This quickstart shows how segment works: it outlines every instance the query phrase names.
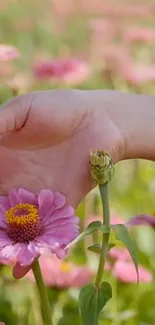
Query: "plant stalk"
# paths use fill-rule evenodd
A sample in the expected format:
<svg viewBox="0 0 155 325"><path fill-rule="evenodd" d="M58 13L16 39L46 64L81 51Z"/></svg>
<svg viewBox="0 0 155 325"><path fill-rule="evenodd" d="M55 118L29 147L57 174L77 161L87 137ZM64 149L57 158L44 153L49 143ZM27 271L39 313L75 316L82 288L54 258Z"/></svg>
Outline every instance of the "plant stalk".
<svg viewBox="0 0 155 325"><path fill-rule="evenodd" d="M36 259L33 264L32 266L32 270L34 275L38 290L39 294L41 308L43 319L43 323L47 325L53 325L51 314L51 311L48 299L47 291L44 283L40 267L38 259Z"/></svg>

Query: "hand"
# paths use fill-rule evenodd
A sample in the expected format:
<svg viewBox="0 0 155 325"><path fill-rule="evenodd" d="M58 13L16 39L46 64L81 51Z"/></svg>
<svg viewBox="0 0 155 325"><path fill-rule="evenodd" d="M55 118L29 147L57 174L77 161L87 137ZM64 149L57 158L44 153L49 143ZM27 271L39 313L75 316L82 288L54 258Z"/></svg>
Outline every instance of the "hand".
<svg viewBox="0 0 155 325"><path fill-rule="evenodd" d="M50 188L53 190L61 192L66 196L70 204L76 207L80 200L92 189L93 185L89 172L89 164L88 162L90 149L109 149L115 162L121 159L121 155L123 151L123 139L119 130L110 118L106 109L106 100L109 93L105 93L105 103L103 95L102 103L98 104L98 97L96 92L71 90L56 90L31 93L16 98L2 106L0 113L0 132L1 136L0 145L0 190L1 194L6 194L9 188L16 187L22 187L37 193L43 188Z"/></svg>
<svg viewBox="0 0 155 325"><path fill-rule="evenodd" d="M155 114L154 110L155 104L155 98L153 97L134 95L108 91L97 91L55 90L28 94L17 98L2 106L0 113L0 194L7 194L8 189L14 187L23 187L36 193L43 188L50 188L53 190L62 192L67 198L70 204L76 207L80 200L92 189L94 185L90 177L88 160L90 149L98 149L109 150L114 162L128 158L142 158L155 159L155 152L154 148L155 134L154 128ZM13 273L16 278L20 278L26 274L31 266L24 268L16 264Z"/></svg>

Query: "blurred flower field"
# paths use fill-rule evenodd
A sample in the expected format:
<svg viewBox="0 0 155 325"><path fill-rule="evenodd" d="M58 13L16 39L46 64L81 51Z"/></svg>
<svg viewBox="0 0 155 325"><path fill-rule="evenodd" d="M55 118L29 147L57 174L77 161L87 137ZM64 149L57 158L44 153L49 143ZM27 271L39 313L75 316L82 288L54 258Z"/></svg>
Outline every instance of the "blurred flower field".
<svg viewBox="0 0 155 325"><path fill-rule="evenodd" d="M34 90L64 88L95 89L111 89L129 92L154 94L155 80L155 2L143 0L78 0L0 0L0 105L15 96ZM109 252L106 267L106 278L113 286L113 297L108 303L101 316L100 324L109 325L155 325L155 221L153 222L155 207L155 166L153 162L135 160L122 162L117 165L113 179L110 185L110 198L112 223L116 224L120 222L125 223L135 215L143 214L152 215L150 224L131 226L131 232L137 247L139 262L139 271L140 283L136 285L136 273L126 249L121 246ZM87 248L98 239L98 232L80 242L71 250L67 260L60 262L57 257L45 256L41 259L41 266L54 316L55 325L80 325L79 311L77 305L79 289L93 278L99 257ZM3 259L0 265L0 320L7 325L42 325L37 296L31 271L21 280L15 280L12 276L11 266ZM80 230L82 231L91 221L100 220L102 212L98 189L94 189L77 208L76 215L80 217Z"/></svg>

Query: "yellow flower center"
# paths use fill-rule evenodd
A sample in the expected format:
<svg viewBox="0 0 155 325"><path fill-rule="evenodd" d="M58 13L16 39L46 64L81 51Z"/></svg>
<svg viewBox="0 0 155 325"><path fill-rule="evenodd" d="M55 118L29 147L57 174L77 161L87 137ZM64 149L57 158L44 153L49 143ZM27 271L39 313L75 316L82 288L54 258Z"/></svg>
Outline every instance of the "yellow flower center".
<svg viewBox="0 0 155 325"><path fill-rule="evenodd" d="M26 203L20 203L6 211L5 216L6 216L7 224L7 230L8 236L16 242L27 242L32 240L39 235L43 233L44 229L39 216L37 207L34 205Z"/></svg>
<svg viewBox="0 0 155 325"><path fill-rule="evenodd" d="M61 271L65 273L67 273L71 271L72 269L72 268L71 264L63 262L61 265Z"/></svg>
<svg viewBox="0 0 155 325"><path fill-rule="evenodd" d="M5 213L6 217L8 223L12 225L14 224L19 225L25 225L29 223L36 223L38 219L38 212L37 208L33 205L26 203L20 203L13 207L11 208Z"/></svg>

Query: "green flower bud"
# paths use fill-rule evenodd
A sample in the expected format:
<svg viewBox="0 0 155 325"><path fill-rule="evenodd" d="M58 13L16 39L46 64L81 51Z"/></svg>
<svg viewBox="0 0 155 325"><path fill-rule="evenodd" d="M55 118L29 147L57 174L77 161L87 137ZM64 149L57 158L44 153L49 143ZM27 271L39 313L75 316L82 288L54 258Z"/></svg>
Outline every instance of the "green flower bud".
<svg viewBox="0 0 155 325"><path fill-rule="evenodd" d="M114 172L114 166L111 158L109 153L105 151L97 150L95 151L90 151L90 159L89 157L90 169L91 175L95 181L99 184L104 184L110 181Z"/></svg>

